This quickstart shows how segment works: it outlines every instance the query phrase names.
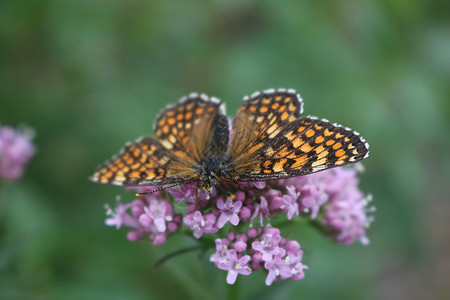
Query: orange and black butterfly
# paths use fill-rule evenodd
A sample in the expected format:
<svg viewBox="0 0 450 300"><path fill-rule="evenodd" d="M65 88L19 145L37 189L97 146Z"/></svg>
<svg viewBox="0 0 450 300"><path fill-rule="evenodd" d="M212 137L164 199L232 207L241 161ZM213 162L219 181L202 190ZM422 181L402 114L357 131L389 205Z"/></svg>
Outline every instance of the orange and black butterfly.
<svg viewBox="0 0 450 300"><path fill-rule="evenodd" d="M325 120L312 117L302 117L303 103L299 95L292 89L272 89L246 96L233 122L231 135L223 103L219 99L201 94L194 93L180 99L177 104L166 107L159 115L154 125L155 137L143 137L133 143L129 143L116 155L98 168L90 179L95 182L125 186L144 186L178 184L189 182L197 182L198 189L209 190L221 181L242 182L261 181L299 176L335 167L357 162L368 156L369 146L357 132Z"/></svg>

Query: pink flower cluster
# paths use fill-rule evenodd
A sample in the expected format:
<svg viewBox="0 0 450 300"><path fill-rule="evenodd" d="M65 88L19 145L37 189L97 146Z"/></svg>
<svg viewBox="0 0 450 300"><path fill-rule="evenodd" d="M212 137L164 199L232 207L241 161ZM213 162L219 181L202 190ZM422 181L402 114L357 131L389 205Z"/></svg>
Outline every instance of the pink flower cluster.
<svg viewBox="0 0 450 300"><path fill-rule="evenodd" d="M298 243L282 237L279 229L275 227L278 220L288 219L294 222L301 218L311 219L338 243L350 244L358 240L364 244L369 243L365 231L372 220L367 214L371 209L367 207L370 197L365 197L358 187L357 167L344 168L340 167L309 175L274 181L247 183L241 183L239 187L223 183L212 189L211 193L197 192L195 183L184 184L179 187L149 194L136 200L130 204L119 204L114 211L108 208L108 218L105 224L119 228L123 226L131 228L127 239L134 241L150 238L155 245L161 245L173 234L179 231L183 224L191 230L197 240L208 234L215 238L216 250L210 259L218 268L228 272L227 283L234 284L238 274L248 275L253 271L261 269L267 273L266 284L269 285L276 280L287 279L299 280L303 279L306 266L302 264L302 251ZM139 187L137 192L144 192L150 189L145 187ZM217 235L223 236L227 238L219 239Z"/></svg>
<svg viewBox="0 0 450 300"><path fill-rule="evenodd" d="M21 177L23 173L24 167L35 153L35 148L31 141L32 135L30 129L20 130L16 130L7 126L2 126L0 123L0 178L12 181Z"/></svg>
<svg viewBox="0 0 450 300"><path fill-rule="evenodd" d="M270 227L260 227L256 229L249 229L246 234L237 234L230 232L225 239L216 239L216 252L210 257L210 261L215 263L218 268L223 270L228 271L227 280L227 284L233 284L236 280L238 274L249 275L254 270L264 268L267 273L266 281L266 285L271 285L273 281L277 280L290 278L294 280L301 280L304 276L303 270L308 268L301 263L303 252L297 242L281 237L279 229Z"/></svg>

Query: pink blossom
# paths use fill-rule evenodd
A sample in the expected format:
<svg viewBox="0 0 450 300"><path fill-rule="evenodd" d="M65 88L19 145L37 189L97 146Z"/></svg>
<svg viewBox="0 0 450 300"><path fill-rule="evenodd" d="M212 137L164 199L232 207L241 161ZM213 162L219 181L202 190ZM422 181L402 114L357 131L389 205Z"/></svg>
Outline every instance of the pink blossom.
<svg viewBox="0 0 450 300"><path fill-rule="evenodd" d="M35 146L31 143L32 135L32 129L16 130L7 126L2 126L0 123L0 178L8 180L15 180L21 177L23 173L24 167L35 153Z"/></svg>
<svg viewBox="0 0 450 300"><path fill-rule="evenodd" d="M240 201L236 201L234 202L229 196L224 204L223 198L220 198L217 202L217 208L219 209L220 213L219 219L217 220L217 224L216 224L219 229L223 227L228 221L234 226L238 225L240 220L238 214L242 206L242 202Z"/></svg>
<svg viewBox="0 0 450 300"><path fill-rule="evenodd" d="M116 229L120 229L122 225L133 228L137 228L138 224L136 220L128 214L127 215L127 211L131 206L130 202L129 204L118 204L116 208L113 210L108 206L104 206L107 210L107 214L109 218L105 220L105 224L109 226L116 226Z"/></svg>
<svg viewBox="0 0 450 300"><path fill-rule="evenodd" d="M249 255L242 256L239 259L235 250L228 251L228 256L225 262L221 262L218 264L218 268L224 270L228 271L227 280L227 284L234 284L236 280L238 274L247 275L251 274L251 269L247 265L250 260L251 259Z"/></svg>
<svg viewBox="0 0 450 300"><path fill-rule="evenodd" d="M277 228L267 228L262 236L262 240L258 241L254 241L252 244L252 248L257 251L259 251L262 255L262 259L265 261L269 261L275 256L280 254L283 255L285 251L281 248L278 247L279 242L281 241L281 237L280 232Z"/></svg>
<svg viewBox="0 0 450 300"><path fill-rule="evenodd" d="M194 231L193 234L198 240L201 236L206 233L216 233L218 230L218 228L214 226L216 222L216 216L211 213L203 216L200 211L194 211L196 212L187 214L184 218L184 223L188 226Z"/></svg>
<svg viewBox="0 0 450 300"><path fill-rule="evenodd" d="M288 194L286 194L281 197L275 197L272 202L272 207L275 209L279 209L283 212L287 212L287 216L290 221L294 215L298 216L299 214L299 206L297 202L297 200L300 194L293 186L289 186L287 187L286 187Z"/></svg>

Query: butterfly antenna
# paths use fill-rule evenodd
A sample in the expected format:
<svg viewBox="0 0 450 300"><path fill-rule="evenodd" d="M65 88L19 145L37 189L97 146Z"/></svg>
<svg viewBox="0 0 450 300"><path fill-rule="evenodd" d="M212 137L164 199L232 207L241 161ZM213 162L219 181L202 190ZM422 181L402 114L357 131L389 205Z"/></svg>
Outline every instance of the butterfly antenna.
<svg viewBox="0 0 450 300"><path fill-rule="evenodd" d="M153 190L140 193L136 193L135 196L138 197L142 197L149 194L160 191L164 190L177 186L181 185L183 183L178 183L176 184L175 184L163 187Z"/></svg>
<svg viewBox="0 0 450 300"><path fill-rule="evenodd" d="M136 197L142 197L149 194L153 194L152 193L164 190L181 185L181 184L194 182L195 181L199 179L196 177L191 180L177 183L172 185L162 187L157 189L135 194Z"/></svg>

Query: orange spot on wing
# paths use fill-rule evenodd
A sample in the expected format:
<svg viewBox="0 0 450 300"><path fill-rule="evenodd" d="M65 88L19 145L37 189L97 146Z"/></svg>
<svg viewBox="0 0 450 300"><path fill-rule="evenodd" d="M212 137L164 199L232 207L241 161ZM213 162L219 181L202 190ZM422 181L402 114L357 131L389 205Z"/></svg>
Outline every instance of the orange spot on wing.
<svg viewBox="0 0 450 300"><path fill-rule="evenodd" d="M292 141L292 143L293 147L297 149L298 148L303 144L304 144L304 141L300 138L298 137Z"/></svg>
<svg viewBox="0 0 450 300"><path fill-rule="evenodd" d="M315 143L317 144L324 143L322 142L326 139L322 136L318 136L317 138L316 136Z"/></svg>
<svg viewBox="0 0 450 300"><path fill-rule="evenodd" d="M312 137L315 133L316 132L312 129L308 129L310 130L307 130L305 134L308 138Z"/></svg>
<svg viewBox="0 0 450 300"><path fill-rule="evenodd" d="M325 129L324 131L324 135L327 136L333 135L333 132L328 129Z"/></svg>
<svg viewBox="0 0 450 300"><path fill-rule="evenodd" d="M307 155L304 155L300 157L296 159L295 158L295 163L290 167L292 168L299 168L301 167L306 163L307 159Z"/></svg>
<svg viewBox="0 0 450 300"><path fill-rule="evenodd" d="M290 104L288 108L288 109L290 112L294 112L296 109L295 105L291 104Z"/></svg>
<svg viewBox="0 0 450 300"><path fill-rule="evenodd" d="M135 178L140 178L140 175L141 173L137 171L133 171L129 174L130 178L137 179Z"/></svg>
<svg viewBox="0 0 450 300"><path fill-rule="evenodd" d="M284 158L282 159L281 159L274 163L273 168L273 170L277 172L285 170L284 169L284 165L287 161L288 160Z"/></svg>
<svg viewBox="0 0 450 300"><path fill-rule="evenodd" d="M263 167L266 169L270 168L269 167L272 163L272 161L268 160L263 163Z"/></svg>
<svg viewBox="0 0 450 300"><path fill-rule="evenodd" d="M324 152L320 152L317 157L319 159L321 159L327 156L329 153L328 151L322 151Z"/></svg>
<svg viewBox="0 0 450 300"><path fill-rule="evenodd" d="M338 143L334 144L332 148L335 150L336 150L342 147L342 145L339 141Z"/></svg>
<svg viewBox="0 0 450 300"><path fill-rule="evenodd" d="M337 152L336 150L335 156L339 157L343 157L341 156L345 155L345 150L341 149L340 148Z"/></svg>
<svg viewBox="0 0 450 300"><path fill-rule="evenodd" d="M317 167L315 166L323 165L325 164L327 160L326 158L322 158L322 159L317 160L310 165L313 167Z"/></svg>
<svg viewBox="0 0 450 300"><path fill-rule="evenodd" d="M262 101L263 104L266 105L270 104L271 100L270 98L264 98Z"/></svg>
<svg viewBox="0 0 450 300"><path fill-rule="evenodd" d="M254 146L250 148L249 152L251 153L255 152L260 149L260 148L264 146L264 143L260 143L256 145L254 145Z"/></svg>
<svg viewBox="0 0 450 300"><path fill-rule="evenodd" d="M329 140L325 143L326 146L330 146L335 143L335 140L331 140L333 139Z"/></svg>
<svg viewBox="0 0 450 300"><path fill-rule="evenodd" d="M312 149L312 147L307 143L303 144L300 148L300 150L304 152L305 153L307 153L311 151Z"/></svg>

